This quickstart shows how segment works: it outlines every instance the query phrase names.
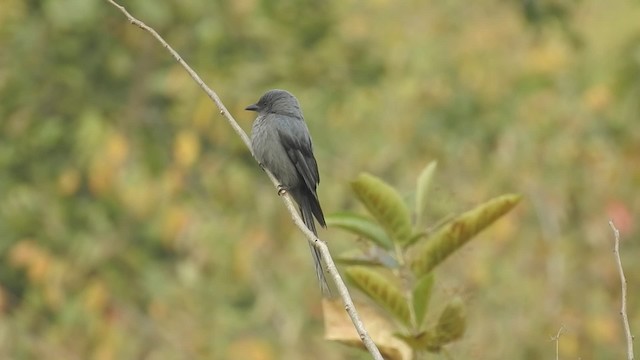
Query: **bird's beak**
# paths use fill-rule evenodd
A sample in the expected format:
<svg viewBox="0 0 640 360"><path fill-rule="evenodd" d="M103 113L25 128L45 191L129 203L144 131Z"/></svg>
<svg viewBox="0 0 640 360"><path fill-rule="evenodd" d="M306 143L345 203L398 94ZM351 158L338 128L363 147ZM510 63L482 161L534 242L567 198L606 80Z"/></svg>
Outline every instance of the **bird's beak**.
<svg viewBox="0 0 640 360"><path fill-rule="evenodd" d="M253 104L248 106L244 109L246 110L251 111L256 111L258 110L258 106L257 104Z"/></svg>

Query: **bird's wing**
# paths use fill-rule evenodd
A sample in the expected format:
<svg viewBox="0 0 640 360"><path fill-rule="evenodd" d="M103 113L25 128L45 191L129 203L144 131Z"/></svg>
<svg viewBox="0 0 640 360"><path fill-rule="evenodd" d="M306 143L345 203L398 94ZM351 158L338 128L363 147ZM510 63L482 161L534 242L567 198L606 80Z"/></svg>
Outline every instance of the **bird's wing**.
<svg viewBox="0 0 640 360"><path fill-rule="evenodd" d="M306 126L302 120L297 118L288 117L282 121L277 121L277 127L280 140L286 151L290 159L294 164L298 172L303 179L306 186L316 198L316 188L320 181L317 163L314 157L311 140Z"/></svg>

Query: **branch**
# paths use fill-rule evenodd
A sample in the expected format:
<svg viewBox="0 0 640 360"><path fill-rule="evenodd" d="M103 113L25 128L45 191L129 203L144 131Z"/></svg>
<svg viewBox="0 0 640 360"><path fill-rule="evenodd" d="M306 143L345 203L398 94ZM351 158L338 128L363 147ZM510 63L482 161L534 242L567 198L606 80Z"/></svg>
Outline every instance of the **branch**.
<svg viewBox="0 0 640 360"><path fill-rule="evenodd" d="M620 241L619 230L615 226L612 220L609 220L609 224L613 232L615 237L614 252L616 259L621 282L622 293L621 308L620 313L622 317L623 324L625 331L627 346L627 356L628 360L634 360L633 341L634 337L631 333L627 312L626 299L627 301L627 281L623 271L623 269L619 251L619 245Z"/></svg>
<svg viewBox="0 0 640 360"><path fill-rule="evenodd" d="M294 204L289 195L286 193L282 197L285 204L292 217L294 222L314 247L320 250L328 271L332 277L345 306L345 309L350 317L364 345L375 360L383 360L382 355L369 335L357 312L346 286L340 275L328 249L327 245L311 232L306 226L298 213ZM216 93L207 86L199 76L180 56L156 31L131 15L124 7L111 0L106 0L121 11L127 18L129 22L150 33L175 59L186 71L216 105L233 129L243 141L247 147L253 154L250 139L231 115L226 108ZM265 168L265 171L276 188L278 187L279 183L275 176Z"/></svg>
<svg viewBox="0 0 640 360"><path fill-rule="evenodd" d="M551 338L551 340L555 342L555 359L558 360L559 360L559 343L560 337L562 333L564 330L564 325L561 325L561 326L554 337Z"/></svg>

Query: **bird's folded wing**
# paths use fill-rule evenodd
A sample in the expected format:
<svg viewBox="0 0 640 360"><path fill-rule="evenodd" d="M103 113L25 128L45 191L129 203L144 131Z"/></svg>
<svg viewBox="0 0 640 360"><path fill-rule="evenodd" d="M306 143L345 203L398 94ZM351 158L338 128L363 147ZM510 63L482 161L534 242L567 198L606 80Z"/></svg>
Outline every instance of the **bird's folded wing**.
<svg viewBox="0 0 640 360"><path fill-rule="evenodd" d="M319 175L317 163L314 157L312 147L311 141L306 130L306 126L302 123L299 125L294 123L301 120L294 119L286 126L278 126L278 132L281 142L287 153L290 159L294 164L297 170L303 179L308 189L316 196L316 188L319 183Z"/></svg>

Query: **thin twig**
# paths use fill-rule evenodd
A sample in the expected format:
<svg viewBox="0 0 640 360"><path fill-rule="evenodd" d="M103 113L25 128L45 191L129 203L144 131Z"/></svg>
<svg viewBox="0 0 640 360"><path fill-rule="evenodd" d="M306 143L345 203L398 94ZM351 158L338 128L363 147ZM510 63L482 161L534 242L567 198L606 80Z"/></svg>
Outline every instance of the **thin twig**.
<svg viewBox="0 0 640 360"><path fill-rule="evenodd" d="M628 318L626 301L627 299L627 281L623 271L623 269L619 251L620 238L619 231L615 226L612 220L609 220L609 224L614 234L615 239L614 250L621 282L622 294L620 315L621 314L626 337L627 347L627 356L628 360L634 360L633 341L634 337L631 333L630 326Z"/></svg>
<svg viewBox="0 0 640 360"><path fill-rule="evenodd" d="M288 210L290 213L294 222L313 246L319 249L325 262L327 269L334 281L340 295L345 305L345 309L350 317L362 341L367 349L375 360L383 360L382 355L369 335L357 312L348 290L338 271L325 242L322 241L309 230L298 213L294 204L289 195L285 193L282 197ZM205 92L216 105L220 111L220 114L224 116L235 131L240 137L248 148L253 152L249 138L228 111L216 93L208 87L198 75L164 39L153 29L134 17L122 6L111 0L106 0L121 11L127 18L129 22L150 33L162 46L168 50L175 59L188 73L192 78ZM277 189L279 183L272 173L264 169L272 182Z"/></svg>
<svg viewBox="0 0 640 360"><path fill-rule="evenodd" d="M559 343L560 337L565 328L564 327L562 324L557 333L552 339L555 343L555 346L556 360L559 360Z"/></svg>

